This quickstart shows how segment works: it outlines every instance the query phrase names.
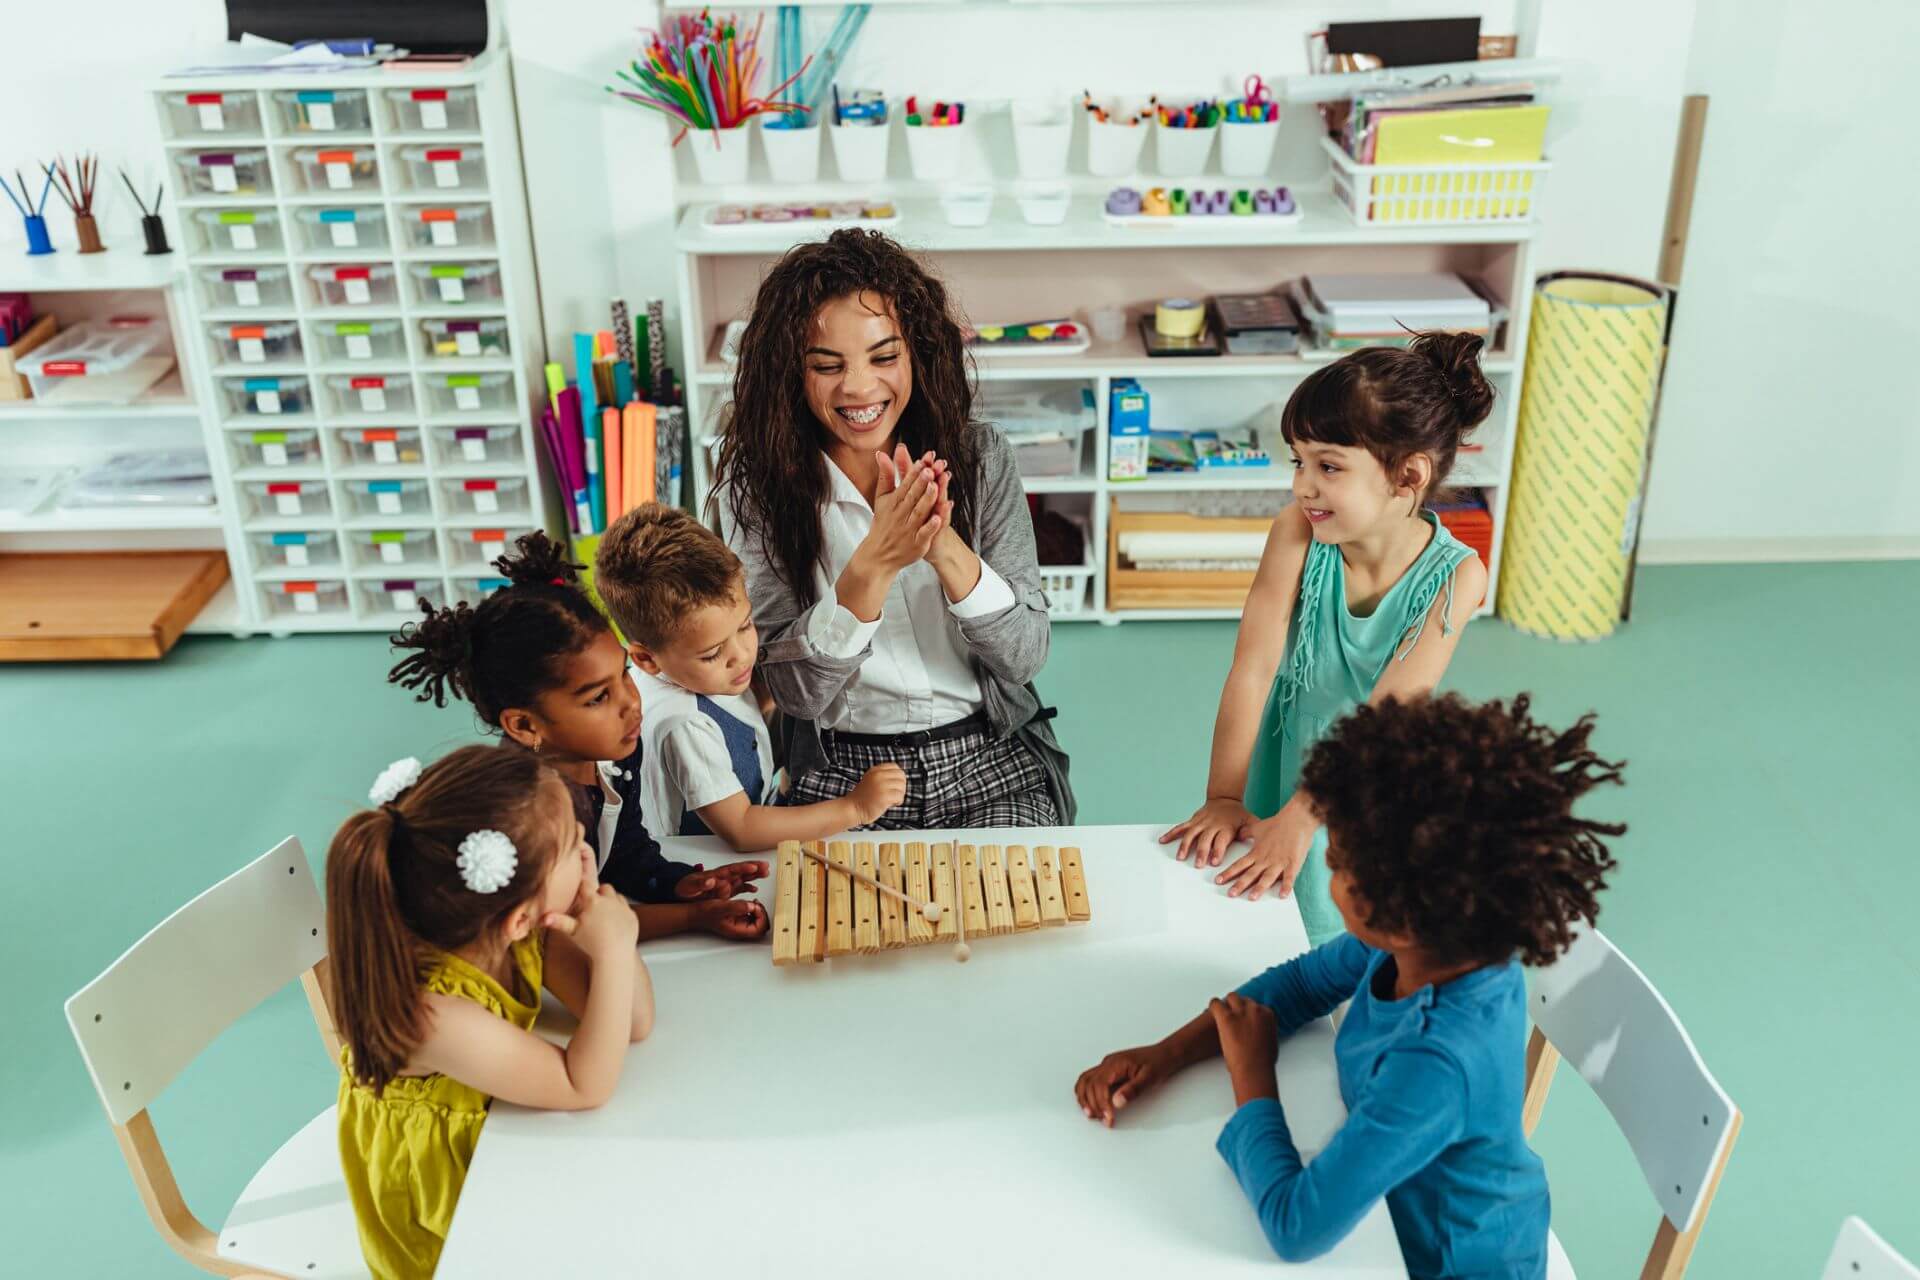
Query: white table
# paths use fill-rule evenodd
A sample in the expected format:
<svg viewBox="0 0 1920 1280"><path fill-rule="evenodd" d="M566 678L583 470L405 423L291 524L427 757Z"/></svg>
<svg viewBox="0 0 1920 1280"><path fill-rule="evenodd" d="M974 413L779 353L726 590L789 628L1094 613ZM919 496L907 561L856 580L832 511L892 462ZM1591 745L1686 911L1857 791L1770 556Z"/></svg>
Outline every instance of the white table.
<svg viewBox="0 0 1920 1280"><path fill-rule="evenodd" d="M767 948L688 937L644 947L658 997L654 1034L630 1051L617 1095L595 1113L546 1113L497 1103L483 1132L438 1271L442 1278L541 1275L684 1277L1155 1277L1272 1276L1279 1264L1214 1143L1234 1104L1223 1064L1196 1067L1131 1108L1112 1131L1084 1119L1071 1093L1076 1076L1108 1051L1157 1038L1254 973L1306 948L1292 900L1235 901L1154 842L1162 827L1129 826L971 833L975 843L1078 845L1084 852L1091 922L977 941L966 966L944 945L774 969ZM1316 1152L1344 1118L1325 1021L1283 1043L1278 1062L1281 1097L1297 1142ZM1297 1271L1345 1280L1406 1276L1384 1203L1329 1255ZM666 841L670 856L711 865L732 859L712 840Z"/></svg>

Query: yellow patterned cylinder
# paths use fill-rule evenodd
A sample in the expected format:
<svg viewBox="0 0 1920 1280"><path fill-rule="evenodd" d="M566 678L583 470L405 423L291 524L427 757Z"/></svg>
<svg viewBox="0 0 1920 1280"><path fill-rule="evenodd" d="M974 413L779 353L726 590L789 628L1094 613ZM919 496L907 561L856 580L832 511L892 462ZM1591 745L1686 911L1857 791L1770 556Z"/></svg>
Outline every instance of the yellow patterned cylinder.
<svg viewBox="0 0 1920 1280"><path fill-rule="evenodd" d="M1594 640L1610 635L1619 624L1635 532L1667 322L1668 296L1660 285L1569 273L1541 277L1533 302L1511 490L1508 499L1497 601L1498 616L1523 633L1564 640Z"/></svg>

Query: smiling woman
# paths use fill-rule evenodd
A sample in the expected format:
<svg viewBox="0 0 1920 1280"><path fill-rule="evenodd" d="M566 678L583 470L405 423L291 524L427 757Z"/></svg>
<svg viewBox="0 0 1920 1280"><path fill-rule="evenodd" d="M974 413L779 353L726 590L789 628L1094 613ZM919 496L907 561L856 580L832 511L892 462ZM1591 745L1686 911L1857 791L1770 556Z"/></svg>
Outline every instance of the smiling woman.
<svg viewBox="0 0 1920 1280"><path fill-rule="evenodd" d="M746 567L748 594L762 637L761 671L781 710L795 804L844 794L871 766L895 762L908 774L907 798L874 825L895 829L1054 825L1076 816L1066 765L1032 681L1047 657L1050 633L1026 502L1009 449L997 429L975 421L963 336L941 283L895 243L876 233L848 230L788 252L763 281L744 333L714 493L723 532Z"/></svg>

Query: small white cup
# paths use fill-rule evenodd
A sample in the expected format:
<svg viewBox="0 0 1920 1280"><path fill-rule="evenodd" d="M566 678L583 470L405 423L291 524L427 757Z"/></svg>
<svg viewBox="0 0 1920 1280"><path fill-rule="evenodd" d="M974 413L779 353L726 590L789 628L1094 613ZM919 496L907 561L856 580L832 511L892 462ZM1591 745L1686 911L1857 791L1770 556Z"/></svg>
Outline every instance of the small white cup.
<svg viewBox="0 0 1920 1280"><path fill-rule="evenodd" d="M771 179L782 184L807 184L817 180L821 154L820 129L817 122L810 120L802 127L788 128L770 127L777 117L762 113L760 130L761 142Z"/></svg>
<svg viewBox="0 0 1920 1280"><path fill-rule="evenodd" d="M1219 125L1207 128L1172 128L1155 122L1154 130L1156 141L1156 170L1162 177L1181 178L1199 176L1205 172L1215 138L1221 129Z"/></svg>
<svg viewBox="0 0 1920 1280"><path fill-rule="evenodd" d="M1017 170L1023 179L1058 179L1065 176L1073 126L1072 113L1067 102L1048 99L1015 102L1011 111Z"/></svg>
<svg viewBox="0 0 1920 1280"><path fill-rule="evenodd" d="M851 123L829 125L829 134L840 179L850 182L878 182L886 179L891 128L890 121L877 124Z"/></svg>
<svg viewBox="0 0 1920 1280"><path fill-rule="evenodd" d="M694 129L688 131L684 144L691 147L700 182L710 186L738 185L747 182L751 132L742 126L718 131Z"/></svg>
<svg viewBox="0 0 1920 1280"><path fill-rule="evenodd" d="M910 162L914 177L922 181L937 182L950 180L958 176L963 151L971 129L971 124L935 126L931 125L905 126Z"/></svg>
<svg viewBox="0 0 1920 1280"><path fill-rule="evenodd" d="M1226 176L1247 178L1264 177L1268 171L1280 124L1277 115L1274 120L1265 122L1238 122L1228 119L1219 126L1221 171Z"/></svg>

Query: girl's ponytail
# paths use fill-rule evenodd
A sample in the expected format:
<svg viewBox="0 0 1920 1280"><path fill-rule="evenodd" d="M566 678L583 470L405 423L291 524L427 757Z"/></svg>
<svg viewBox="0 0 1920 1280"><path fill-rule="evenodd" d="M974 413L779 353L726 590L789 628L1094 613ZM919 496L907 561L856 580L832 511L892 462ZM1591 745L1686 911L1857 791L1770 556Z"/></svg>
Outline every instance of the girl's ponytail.
<svg viewBox="0 0 1920 1280"><path fill-rule="evenodd" d="M464 601L449 607L422 606L423 617L391 638L393 648L413 651L390 669L389 682L417 692L416 701L430 701L443 708L449 695L474 701L474 645L476 614Z"/></svg>
<svg viewBox="0 0 1920 1280"><path fill-rule="evenodd" d="M391 805L354 814L335 835L327 859L327 930L335 996L334 1018L350 1051L354 1075L377 1093L403 1068L422 1035L418 943L404 921L390 869L396 841L405 841L404 825Z"/></svg>
<svg viewBox="0 0 1920 1280"><path fill-rule="evenodd" d="M1485 341L1482 337L1469 333L1434 331L1417 334L1408 344L1408 350L1425 358L1443 378L1459 422L1459 431L1462 436L1486 418L1494 404L1494 391L1481 370L1479 357Z"/></svg>
<svg viewBox="0 0 1920 1280"><path fill-rule="evenodd" d="M515 554L500 557L493 562L497 571L515 587L538 586L573 587L578 584L583 566L570 560L566 548L543 532L537 531L519 537L515 544Z"/></svg>

